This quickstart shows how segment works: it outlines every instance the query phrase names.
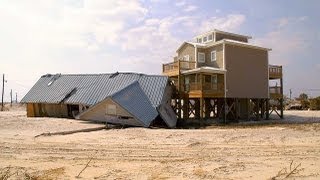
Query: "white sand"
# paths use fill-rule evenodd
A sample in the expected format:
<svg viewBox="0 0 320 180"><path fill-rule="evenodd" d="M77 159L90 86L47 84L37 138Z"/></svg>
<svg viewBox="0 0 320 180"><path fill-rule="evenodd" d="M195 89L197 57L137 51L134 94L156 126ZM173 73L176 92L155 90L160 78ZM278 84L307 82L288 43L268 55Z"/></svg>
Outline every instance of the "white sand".
<svg viewBox="0 0 320 180"><path fill-rule="evenodd" d="M35 135L47 132L70 130L103 126L99 124L95 124L76 120L51 118L27 118L25 111L18 111L0 112L0 168L11 166L13 170L22 167L28 172L45 172L50 174L46 177L65 179L74 179L92 157L91 162L81 175L81 179L212 179L268 179L277 175L280 170L284 168L289 172L290 161L294 161L292 167L301 163L300 172L291 176L295 179L320 179L320 123L298 124L276 124L241 127L237 126L214 126L203 129L156 129L134 128L106 130L68 135L34 138ZM320 111L286 111L286 118L283 122L320 121Z"/></svg>

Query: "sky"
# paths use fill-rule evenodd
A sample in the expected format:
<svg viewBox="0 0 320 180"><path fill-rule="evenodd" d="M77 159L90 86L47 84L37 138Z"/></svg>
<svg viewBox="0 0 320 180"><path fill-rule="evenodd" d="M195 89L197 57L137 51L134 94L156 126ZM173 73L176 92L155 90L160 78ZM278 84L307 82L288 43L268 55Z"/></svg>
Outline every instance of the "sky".
<svg viewBox="0 0 320 180"><path fill-rule="evenodd" d="M320 49L320 10L320 0L292 0L288 1L268 0L232 0L228 1L220 0L180 0L176 1L166 0L41 0L0 0L0 73L5 75L5 101L10 101L10 89L18 95L18 100L22 98L40 77L45 74L66 73L70 74L124 72L138 72L150 74L161 74L163 63L172 61L176 50L184 41L190 41L195 35L213 29L218 29L252 36L250 43L273 49L269 53L269 63L283 65L284 71L284 94L289 96L289 88L293 93L293 98L303 92L313 97L320 96L320 61L318 53Z"/></svg>

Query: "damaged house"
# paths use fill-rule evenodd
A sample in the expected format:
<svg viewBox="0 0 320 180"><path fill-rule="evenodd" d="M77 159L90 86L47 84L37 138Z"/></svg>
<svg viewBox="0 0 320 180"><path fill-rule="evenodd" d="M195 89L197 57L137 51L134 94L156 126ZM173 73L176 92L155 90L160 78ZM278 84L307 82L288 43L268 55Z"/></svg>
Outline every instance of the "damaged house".
<svg viewBox="0 0 320 180"><path fill-rule="evenodd" d="M110 74L58 74L54 75L48 74L41 77L20 102L27 104L27 117L54 117L73 118L94 121L106 122L114 124L120 124L124 125L148 127L155 123L164 123L171 128L175 127L177 120L176 115L170 105L171 101L171 95L172 91L169 78L165 76L155 75L149 75L133 73L117 73Z"/></svg>

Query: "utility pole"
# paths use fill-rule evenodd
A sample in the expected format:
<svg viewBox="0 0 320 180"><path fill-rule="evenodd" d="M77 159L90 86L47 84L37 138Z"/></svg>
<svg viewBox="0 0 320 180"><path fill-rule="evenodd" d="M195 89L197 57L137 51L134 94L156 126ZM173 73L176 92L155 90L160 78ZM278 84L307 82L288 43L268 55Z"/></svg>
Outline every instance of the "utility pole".
<svg viewBox="0 0 320 180"><path fill-rule="evenodd" d="M291 99L292 93L292 89L290 89L290 101Z"/></svg>
<svg viewBox="0 0 320 180"><path fill-rule="evenodd" d="M4 109L4 101L3 103L4 99L4 80L5 76L3 73L3 81L2 85L3 83L2 90L2 101L1 106L2 104L1 108L1 111L5 110Z"/></svg>
<svg viewBox="0 0 320 180"><path fill-rule="evenodd" d="M12 108L12 101L13 103L12 96L12 90L11 88L10 95L11 98L10 105Z"/></svg>

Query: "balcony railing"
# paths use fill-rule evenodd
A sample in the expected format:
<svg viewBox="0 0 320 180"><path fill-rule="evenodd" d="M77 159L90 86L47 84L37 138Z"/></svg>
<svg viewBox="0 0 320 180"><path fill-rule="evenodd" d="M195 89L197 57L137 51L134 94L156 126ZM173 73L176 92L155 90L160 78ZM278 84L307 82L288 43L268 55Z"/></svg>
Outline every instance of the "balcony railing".
<svg viewBox="0 0 320 180"><path fill-rule="evenodd" d="M210 83L205 83L201 84L199 81L199 83L195 82L196 83L190 83L185 85L185 89L184 90L188 92L191 91L196 91L213 92L224 92L224 85L219 83L218 84Z"/></svg>
<svg viewBox="0 0 320 180"><path fill-rule="evenodd" d="M171 63L163 64L163 74L178 74L179 72L179 70L185 70L194 69L196 66L196 62L192 61L187 61L179 60Z"/></svg>
<svg viewBox="0 0 320 180"><path fill-rule="evenodd" d="M271 79L275 79L283 77L282 76L282 66L270 65L269 66L269 76Z"/></svg>
<svg viewBox="0 0 320 180"><path fill-rule="evenodd" d="M269 87L269 93L271 98L282 98L282 96L283 96L281 91L281 87L277 86L272 86L274 87Z"/></svg>

